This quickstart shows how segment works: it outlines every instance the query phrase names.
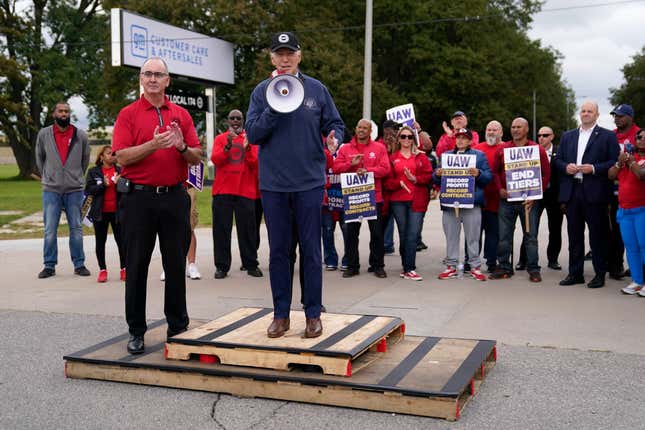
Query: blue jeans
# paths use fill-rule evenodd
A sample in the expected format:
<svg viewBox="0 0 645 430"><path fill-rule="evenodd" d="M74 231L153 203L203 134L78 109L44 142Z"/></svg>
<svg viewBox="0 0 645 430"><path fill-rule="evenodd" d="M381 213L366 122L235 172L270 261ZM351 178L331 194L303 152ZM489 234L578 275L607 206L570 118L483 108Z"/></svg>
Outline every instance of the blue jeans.
<svg viewBox="0 0 645 430"><path fill-rule="evenodd" d="M389 216L384 231L384 250L386 253L390 253L394 251L394 242L393 238L394 228L394 220L393 216Z"/></svg>
<svg viewBox="0 0 645 430"><path fill-rule="evenodd" d="M44 266L48 268L54 268L58 262L57 232L60 220L61 212L64 207L69 229L69 243L71 258L75 269L84 265L85 258L83 248L83 238L81 220L81 210L83 199L83 192L79 191L67 193L60 193L43 191L42 202L43 200L44 234L44 244L43 248L44 262Z"/></svg>
<svg viewBox="0 0 645 430"><path fill-rule="evenodd" d="M336 222L333 218L333 213L324 208L322 210L322 231L323 253L323 259L326 266L338 267L338 256L335 245L335 238L334 234L336 226ZM342 219L342 213L341 218L338 222L340 226L344 243L345 241L345 232L346 234L345 224ZM342 265L346 267L346 258L343 254L342 261Z"/></svg>
<svg viewBox="0 0 645 430"><path fill-rule="evenodd" d="M399 251L401 255L401 259L404 272L408 272L416 269L416 254L417 240L423 216L423 212L413 212L411 208L411 202L402 202L392 201L390 209L396 222L399 233L400 242Z"/></svg>
<svg viewBox="0 0 645 430"><path fill-rule="evenodd" d="M625 209L619 208L617 212L617 220L620 225L620 229L625 247L627 259L631 274L632 281L642 286L644 281L643 270L643 265L645 265L645 207L630 209Z"/></svg>
<svg viewBox="0 0 645 430"><path fill-rule="evenodd" d="M520 202L508 202L504 199L501 199L498 215L499 221L499 241L497 255L500 269L504 270L508 272L512 272L512 264L510 258L513 247L513 239L516 221L519 216L523 235L523 240L526 244L527 260L527 272L539 271L540 267L538 263L538 244L537 237L539 225L540 201L535 201L529 213L529 223L530 231L526 233L525 226L525 206Z"/></svg>
<svg viewBox="0 0 645 430"><path fill-rule="evenodd" d="M489 269L495 267L497 264L497 248L499 240L499 227L498 214L487 210L482 210L481 232L485 236L483 244L484 252L483 256ZM481 247L481 234L480 236L480 249Z"/></svg>

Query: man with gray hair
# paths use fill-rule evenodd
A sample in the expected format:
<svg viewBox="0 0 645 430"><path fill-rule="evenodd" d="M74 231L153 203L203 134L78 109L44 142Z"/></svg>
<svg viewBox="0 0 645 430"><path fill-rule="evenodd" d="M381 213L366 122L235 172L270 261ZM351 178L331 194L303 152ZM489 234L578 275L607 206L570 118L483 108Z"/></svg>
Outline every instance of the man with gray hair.
<svg viewBox="0 0 645 430"><path fill-rule="evenodd" d="M499 239L499 225L498 214L500 198L499 194L498 183L493 180L488 183L484 190L485 204L482 208L481 230L484 237L483 249L484 248L483 256L486 262L488 274L494 272L497 267L497 250ZM499 145L502 141L503 133L503 128L501 123L493 119L487 124L485 132L485 141L475 145L473 149L483 152L486 156L489 166L493 166L494 159ZM481 247L481 235L480 237L480 249Z"/></svg>
<svg viewBox="0 0 645 430"><path fill-rule="evenodd" d="M117 160L122 167L121 178L117 184L117 190L122 193L120 202L121 222L127 255L125 297L125 310L130 336L126 350L132 354L144 353L144 335L147 329L146 318L146 292L149 263L158 235L165 275L165 299L164 312L168 323L167 336L171 337L186 330L189 323L186 305L186 258L191 236L189 213L190 209L190 200L185 187L189 164L198 164L201 160L202 151L190 114L183 108L170 102L164 91L171 83L166 63L160 57L151 57L144 62L140 71L140 84L144 92L139 99L122 109L118 115L114 128L112 149L116 152Z"/></svg>

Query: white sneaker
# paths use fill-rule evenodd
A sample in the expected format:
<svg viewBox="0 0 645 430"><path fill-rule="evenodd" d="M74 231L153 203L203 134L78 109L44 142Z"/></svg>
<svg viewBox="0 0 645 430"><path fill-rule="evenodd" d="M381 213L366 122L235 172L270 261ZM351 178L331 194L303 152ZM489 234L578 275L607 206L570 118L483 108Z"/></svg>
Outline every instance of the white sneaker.
<svg viewBox="0 0 645 430"><path fill-rule="evenodd" d="M193 280L200 279L201 279L201 275L195 263L190 263L188 269L188 277Z"/></svg>
<svg viewBox="0 0 645 430"><path fill-rule="evenodd" d="M161 281L165 281L165 271L162 271L161 276L160 274L160 279Z"/></svg>
<svg viewBox="0 0 645 430"><path fill-rule="evenodd" d="M624 294L633 295L634 295L642 291L642 286L634 282L633 282L628 285L628 286L621 289L621 290Z"/></svg>
<svg viewBox="0 0 645 430"><path fill-rule="evenodd" d="M423 280L423 278L414 271L410 271L405 273L404 274L404 279L419 281Z"/></svg>
<svg viewBox="0 0 645 430"><path fill-rule="evenodd" d="M641 287L640 291L638 293L639 296L644 297L645 297L645 288L643 288Z"/></svg>

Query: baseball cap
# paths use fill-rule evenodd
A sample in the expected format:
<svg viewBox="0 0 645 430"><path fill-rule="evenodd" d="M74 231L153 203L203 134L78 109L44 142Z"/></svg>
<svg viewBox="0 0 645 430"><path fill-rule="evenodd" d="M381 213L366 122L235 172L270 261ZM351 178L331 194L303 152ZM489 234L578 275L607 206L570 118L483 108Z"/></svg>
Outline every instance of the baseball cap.
<svg viewBox="0 0 645 430"><path fill-rule="evenodd" d="M625 104L621 104L609 113L612 115L629 116L633 118L634 114L634 111L631 105Z"/></svg>
<svg viewBox="0 0 645 430"><path fill-rule="evenodd" d="M468 138L472 140L473 135L471 130L466 128L460 128L462 129L458 129L455 133L455 137L457 136L464 135L468 137Z"/></svg>
<svg viewBox="0 0 645 430"><path fill-rule="evenodd" d="M295 51L301 50L300 49L299 41L293 32L280 32L272 35L270 47L271 51L274 52L282 48L286 48Z"/></svg>
<svg viewBox="0 0 645 430"><path fill-rule="evenodd" d="M452 118L459 116L466 116L464 112L462 111L457 111L453 113Z"/></svg>
<svg viewBox="0 0 645 430"><path fill-rule="evenodd" d="M397 122L389 119L385 121L384 121L382 125L382 128L385 129L393 129L397 130L400 128L400 124Z"/></svg>

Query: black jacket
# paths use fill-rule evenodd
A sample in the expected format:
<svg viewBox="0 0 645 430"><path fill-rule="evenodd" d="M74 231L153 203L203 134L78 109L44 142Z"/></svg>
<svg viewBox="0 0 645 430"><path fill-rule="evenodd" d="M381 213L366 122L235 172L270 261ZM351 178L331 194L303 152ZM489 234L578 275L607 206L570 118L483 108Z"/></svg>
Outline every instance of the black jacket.
<svg viewBox="0 0 645 430"><path fill-rule="evenodd" d="M85 194L93 196L92 204L87 217L93 222L102 220L103 207L105 187L105 179L102 170L102 166L99 165L94 167L89 170L86 177ZM120 174L120 169L117 165L116 172ZM117 213L118 211L118 207L119 199L117 194Z"/></svg>

